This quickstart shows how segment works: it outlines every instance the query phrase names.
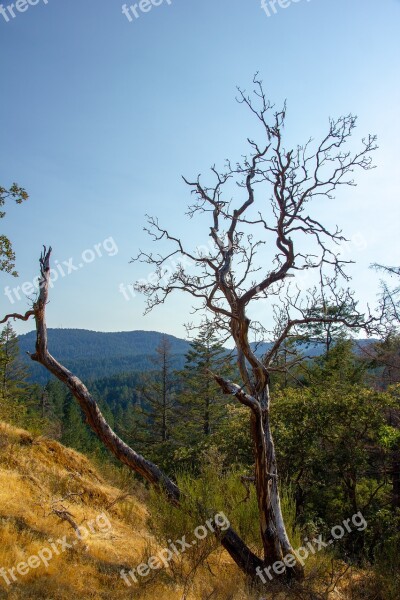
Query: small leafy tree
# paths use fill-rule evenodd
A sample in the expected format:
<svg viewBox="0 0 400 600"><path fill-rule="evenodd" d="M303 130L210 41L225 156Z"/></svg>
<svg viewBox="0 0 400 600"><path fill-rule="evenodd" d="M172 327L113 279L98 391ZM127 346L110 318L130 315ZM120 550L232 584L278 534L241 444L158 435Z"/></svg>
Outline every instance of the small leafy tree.
<svg viewBox="0 0 400 600"><path fill-rule="evenodd" d="M17 277L17 273L15 270L15 254L12 247L12 244L8 237L3 234L0 234L0 270ZM8 199L14 200L18 204L19 204L28 199L28 195L24 188L20 187L15 183L8 189L0 186L0 219L4 218L6 214L2 209Z"/></svg>

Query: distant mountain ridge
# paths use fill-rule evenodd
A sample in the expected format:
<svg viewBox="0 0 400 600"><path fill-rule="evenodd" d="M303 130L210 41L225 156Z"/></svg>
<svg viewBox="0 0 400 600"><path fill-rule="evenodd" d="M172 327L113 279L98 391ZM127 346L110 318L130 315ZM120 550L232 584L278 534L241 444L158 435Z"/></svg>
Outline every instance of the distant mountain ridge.
<svg viewBox="0 0 400 600"><path fill-rule="evenodd" d="M174 336L153 331L107 332L98 332L82 329L53 329L48 329L49 349L52 355L75 374L84 379L91 380L126 372L136 371L147 371L154 368L153 358L156 354L156 349L164 334L170 342L174 368L181 368L184 363L184 357L189 348L190 343ZM40 365L33 363L27 354L35 351L36 332L32 331L19 337L20 352L29 368L32 380L43 385L49 379L47 371Z"/></svg>
<svg viewBox="0 0 400 600"><path fill-rule="evenodd" d="M75 374L85 381L97 380L116 375L148 371L155 368L154 359L156 355L156 349L165 334L171 345L173 368L178 369L183 368L186 354L190 347L190 342L162 332L137 330L128 332L99 332L82 329L54 329L48 329L49 349L52 355ZM36 332L32 331L19 337L20 352L31 373L31 380L44 385L49 380L49 374L43 367L32 361L27 354L35 351ZM298 349L309 357L317 356L323 352L323 344L308 344L300 343ZM271 347L271 343L264 342L253 346L258 356L262 355ZM355 351L360 354L362 348L367 346L376 340L357 340L358 347Z"/></svg>

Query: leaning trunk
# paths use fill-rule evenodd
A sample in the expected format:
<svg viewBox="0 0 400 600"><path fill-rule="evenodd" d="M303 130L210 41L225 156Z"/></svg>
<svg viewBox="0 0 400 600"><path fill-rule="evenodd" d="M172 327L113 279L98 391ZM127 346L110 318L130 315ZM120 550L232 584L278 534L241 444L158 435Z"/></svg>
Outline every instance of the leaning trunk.
<svg viewBox="0 0 400 600"><path fill-rule="evenodd" d="M275 448L270 425L269 400L268 387L259 401L264 408L260 417L253 413L251 419L251 428L255 459L255 482L259 512L260 530L264 553L264 562L266 567L270 567L279 562L290 555L294 557L291 562L295 562L294 566L286 568L283 574L287 579L295 578L301 580L304 576L304 570L296 558L287 533L282 513L278 481L278 475ZM272 570L270 574L275 577L277 573Z"/></svg>

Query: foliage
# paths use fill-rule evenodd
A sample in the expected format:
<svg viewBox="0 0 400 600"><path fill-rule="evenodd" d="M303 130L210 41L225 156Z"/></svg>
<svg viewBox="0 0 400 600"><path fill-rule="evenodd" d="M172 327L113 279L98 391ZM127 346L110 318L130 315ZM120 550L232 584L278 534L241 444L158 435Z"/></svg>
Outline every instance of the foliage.
<svg viewBox="0 0 400 600"><path fill-rule="evenodd" d="M393 384L400 383L400 335L391 330L383 339L376 343L368 357L370 366L375 371L375 377L374 384L384 389Z"/></svg>
<svg viewBox="0 0 400 600"><path fill-rule="evenodd" d="M373 532L379 525L378 512L390 502L391 486L390 478L387 474L391 472L391 445L398 439L397 432L387 424L387 416L399 403L393 393L377 391L363 384L363 371L345 343L333 348L325 359L318 359L309 372L308 386L277 389L273 407L273 424L279 450L278 457L281 475L294 483L298 518L304 523L317 521L325 530L361 510L368 521L372 531L368 535L352 536L342 542L342 551L355 558L370 558L377 541Z"/></svg>
<svg viewBox="0 0 400 600"><path fill-rule="evenodd" d="M381 530L381 536L377 544L374 554L374 569L382 596L386 600L397 600L399 596L400 580L400 512L395 516L391 513L385 510L385 515L381 520L385 525Z"/></svg>
<svg viewBox="0 0 400 600"><path fill-rule="evenodd" d="M8 237L3 234L0 234L0 271L8 273L14 276L18 275L15 269L15 254L13 250L12 244ZM18 204L19 204L28 199L28 195L24 188L20 187L15 183L9 188L0 187L0 219L4 218L6 214L2 209L8 199L12 199Z"/></svg>
<svg viewBox="0 0 400 600"><path fill-rule="evenodd" d="M152 529L160 542L165 543L169 539L175 539L185 534L190 538L197 526L204 525L207 519L213 518L217 513L223 513L231 525L254 551L261 552L259 533L257 500L254 485L244 485L242 478L244 470L235 469L229 470L224 468L225 458L215 447L209 449L202 457L202 469L198 476L193 475L186 471L177 476L177 482L182 492L182 504L180 508L172 510L167 506L163 497L153 490L150 495L150 522ZM300 532L295 519L295 505L289 489L284 489L282 496L283 511L287 520L288 531L295 543L300 545ZM211 553L217 546L212 536L208 536L205 542ZM203 511L204 506L208 506L208 512Z"/></svg>
<svg viewBox="0 0 400 600"><path fill-rule="evenodd" d="M334 342L340 340L344 340L348 335L348 331L344 323L339 320L344 319L350 322L354 319L354 314L356 311L356 304L346 297L343 302L334 304L324 303L322 305L312 306L307 313L310 318L320 318L321 322L310 323L305 325L301 329L302 334L300 338L309 343L316 343L320 342L324 344L326 353L328 354ZM332 319L332 321L323 321L323 318Z"/></svg>
<svg viewBox="0 0 400 600"><path fill-rule="evenodd" d="M214 438L220 431L222 426L227 420L227 410L232 404L222 392L213 377L213 372L229 377L233 371L231 360L227 352L218 341L213 331L204 325L200 330L198 335L192 342L186 357L184 370L177 374L180 378L180 388L177 409L178 421L173 433L179 447L174 452L174 456L177 462L177 468L185 468L198 471L200 467L202 453L214 443Z"/></svg>
<svg viewBox="0 0 400 600"><path fill-rule="evenodd" d="M28 376L27 371L20 358L18 343L18 338L9 322L0 333L0 419L5 419L16 425L23 426L27 423L29 412L30 397L33 392L33 388L28 382Z"/></svg>

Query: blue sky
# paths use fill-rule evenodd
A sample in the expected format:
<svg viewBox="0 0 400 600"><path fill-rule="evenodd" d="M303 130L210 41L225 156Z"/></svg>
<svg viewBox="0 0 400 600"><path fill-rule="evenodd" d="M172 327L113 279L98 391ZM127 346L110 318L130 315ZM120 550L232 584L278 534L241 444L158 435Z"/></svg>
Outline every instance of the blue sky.
<svg viewBox="0 0 400 600"><path fill-rule="evenodd" d="M190 299L177 296L147 317L142 317L144 302L140 296L126 300L118 287L148 275L148 267L128 263L139 247L149 250L151 243L143 231L146 212L158 216L164 225L200 243L208 243L208 232L187 221L183 214L189 195L180 175L195 176L228 157L235 159L246 151L246 138L258 132L249 113L235 102L235 85L251 89L252 75L259 70L270 99L279 104L288 99L287 137L293 145L325 133L329 117L354 112L359 118L356 140L370 132L378 134L380 148L375 158L378 169L357 175L358 188L343 189L336 200L321 210L328 223L338 223L352 241L348 254L358 262L352 269L356 294L374 304L379 278L368 268L371 262L399 264L398 141L400 137L399 30L400 0L297 0L268 17L260 6L260 0L171 0L129 21L122 13L122 0L42 0L7 21L0 13L1 79L1 185L16 181L30 192L29 202L22 206L10 206L0 227L14 242L20 278L0 275L0 312L24 311L30 302L12 292L10 301L3 291L33 280L37 273L37 260L43 243L53 245L55 261L85 265L55 282L48 311L49 327L75 327L106 331L148 329L184 336L183 324L190 319ZM33 329L30 323L15 325L20 334Z"/></svg>

